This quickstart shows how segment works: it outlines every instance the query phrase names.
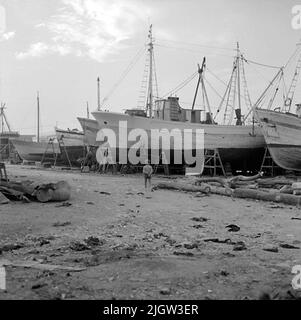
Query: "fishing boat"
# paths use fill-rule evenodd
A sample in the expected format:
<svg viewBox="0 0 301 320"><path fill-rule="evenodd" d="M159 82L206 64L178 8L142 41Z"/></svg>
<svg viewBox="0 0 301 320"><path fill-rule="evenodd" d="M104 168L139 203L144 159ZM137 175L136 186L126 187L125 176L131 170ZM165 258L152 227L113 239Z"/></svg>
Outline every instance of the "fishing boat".
<svg viewBox="0 0 301 320"><path fill-rule="evenodd" d="M10 141L21 159L21 160L25 161L34 162L41 162L42 160L46 162L54 162L57 155L61 154L58 142L57 144L55 141L54 143L55 135L51 135L43 137L40 136L40 97L38 91L37 96L37 136L33 135L25 136L23 135L12 137ZM36 137L36 141L34 141L34 137ZM49 141L53 141L50 145Z"/></svg>
<svg viewBox="0 0 301 320"><path fill-rule="evenodd" d="M95 137L99 129L107 128L112 129L118 138L119 132L119 125L120 121L126 121L127 125L127 135L132 129L142 128L146 131L150 140L152 128L160 130L166 129L170 132L174 129L178 129L183 133L185 129L192 129L192 132L196 132L196 129L204 129L204 149L218 149L223 163L230 163L232 170L255 170L259 168L263 154L265 142L260 130L258 127L246 126L218 125L196 123L181 121L166 120L135 116L127 114L98 111L92 113L99 125L93 121L87 121L84 119L79 119L80 122L85 123L86 129L95 134L89 134L91 144L95 141ZM167 105L177 109L178 114L189 113L190 110L180 109L178 102L178 98L170 97L164 102L165 114L168 109ZM128 149L132 147L135 142L128 144ZM148 146L152 145L149 139ZM195 142L195 136L191 140ZM174 148L171 141L171 149ZM195 150L195 144L191 148Z"/></svg>
<svg viewBox="0 0 301 320"><path fill-rule="evenodd" d="M301 171L301 104L296 104L295 112L291 112L293 105L295 92L301 68L301 48L299 43L299 49L296 50L295 54L299 53L297 64L295 68L292 80L287 93L280 94L278 85L284 77L284 71L280 69L264 93L262 97L272 90L272 98L266 108L263 108L259 103L262 99L255 105L256 115L257 118L260 123L269 152L275 163L280 167L287 170ZM283 104L281 108L277 107L276 101ZM283 101L277 101L276 92Z"/></svg>
<svg viewBox="0 0 301 320"><path fill-rule="evenodd" d="M129 109L122 113L118 113L102 111L100 105L98 105L98 110L92 113L95 120L84 118L78 118L85 134L85 139L88 144L95 145L99 144L97 140L97 135L102 129L107 128L112 129L119 136L119 121L126 121L128 133L132 130L140 128L146 130L149 137L151 129L166 129L170 130L178 128L182 132L186 129L204 129L204 148L218 150L223 163L230 165L233 173L239 171L257 171L260 167L264 153L265 145L265 141L260 129L254 122L250 125L246 125L245 120L242 115L241 108L240 78L243 61L243 58L238 48L230 80L218 111L224 107L225 111L223 124L217 124L212 114L204 80L204 74L206 67L206 59L204 58L202 66L198 66L198 73L199 77L191 109L184 109L179 104L179 98L170 96L166 99L154 100L153 88L158 87L153 83L157 76L153 75L154 71L150 71L147 85L146 100L144 107L139 107L135 109ZM202 91L203 103L207 107L205 119L202 119L202 110L196 110L195 105L199 87L201 87ZM153 70L152 62L153 60L153 47L152 28L150 28L148 49L149 57L150 70ZM252 108L249 94L247 97L249 108ZM235 94L238 105L235 109ZM129 149L135 142L128 145ZM232 124L235 119L236 125Z"/></svg>
<svg viewBox="0 0 301 320"><path fill-rule="evenodd" d="M21 159L26 161L33 162L40 162L43 160L46 162L50 161L53 162L55 157L55 154L60 154L61 152L58 143L54 143L52 148L52 144L50 147L48 142L22 141L24 140L15 139L11 139L11 141L13 145L18 153Z"/></svg>
<svg viewBox="0 0 301 320"><path fill-rule="evenodd" d="M15 151L14 146L12 142L12 140L16 140L20 141L31 142L33 139L34 135L27 135L21 134L17 131L15 131L11 130L11 128L6 116L5 112L6 106L5 108L6 103L1 103L0 114L0 160L5 160L18 161Z"/></svg>

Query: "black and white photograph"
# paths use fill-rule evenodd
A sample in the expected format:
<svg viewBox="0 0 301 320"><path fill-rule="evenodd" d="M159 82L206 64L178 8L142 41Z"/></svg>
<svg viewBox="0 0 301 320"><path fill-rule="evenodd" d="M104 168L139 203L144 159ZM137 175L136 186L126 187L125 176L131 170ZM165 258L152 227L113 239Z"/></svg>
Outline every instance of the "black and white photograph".
<svg viewBox="0 0 301 320"><path fill-rule="evenodd" d="M0 0L0 300L4 303L13 300L42 300L99 301L98 318L180 316L191 318L201 316L201 301L301 300L301 12L301 0Z"/></svg>

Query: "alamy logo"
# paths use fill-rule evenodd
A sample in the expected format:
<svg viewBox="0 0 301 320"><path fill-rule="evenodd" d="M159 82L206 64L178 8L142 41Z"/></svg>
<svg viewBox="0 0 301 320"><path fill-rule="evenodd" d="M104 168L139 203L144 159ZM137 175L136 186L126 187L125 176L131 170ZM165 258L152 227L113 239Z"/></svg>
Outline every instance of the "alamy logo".
<svg viewBox="0 0 301 320"><path fill-rule="evenodd" d="M6 272L5 268L1 266L0 269L0 290L6 290Z"/></svg>
<svg viewBox="0 0 301 320"><path fill-rule="evenodd" d="M141 163L145 163L145 160L150 158L152 164L159 164L161 160L165 164L171 164L171 157L174 164L181 164L194 165L199 169L204 159L204 130L199 128L193 129L182 129L174 128L170 130L166 128L145 130L141 128L129 129L127 121L119 121L118 127L113 130L109 128L104 128L98 131L96 140L100 145L97 151L96 156L98 163L103 164L109 163L114 164L117 162L120 164L125 164L130 163L134 165Z"/></svg>
<svg viewBox="0 0 301 320"><path fill-rule="evenodd" d="M296 275L295 276L292 280L292 286L294 290L300 290L301 288L301 265L295 265L292 269L292 273Z"/></svg>
<svg viewBox="0 0 301 320"><path fill-rule="evenodd" d="M293 29L297 30L301 29L301 5L295 5L292 9L293 18L292 19L291 24Z"/></svg>

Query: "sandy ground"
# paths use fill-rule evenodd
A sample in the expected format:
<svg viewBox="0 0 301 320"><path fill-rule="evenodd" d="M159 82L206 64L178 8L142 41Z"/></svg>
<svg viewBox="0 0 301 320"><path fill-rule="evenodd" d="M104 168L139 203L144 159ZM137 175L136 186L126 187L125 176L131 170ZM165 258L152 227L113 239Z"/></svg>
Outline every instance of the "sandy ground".
<svg viewBox="0 0 301 320"><path fill-rule="evenodd" d="M301 249L283 249L280 244L288 244L301 248L301 220L292 220L293 216L301 219L301 212L298 208L248 200L236 199L213 195L198 198L194 194L171 191L157 191L145 194L142 176L119 176L88 174L60 171L44 171L16 166L8 166L10 178L21 179L43 178L53 182L65 179L72 187L71 207L58 207L59 203L13 203L0 206L0 260L7 259L11 261L33 261L50 264L86 268L79 273L59 270L49 271L19 267L7 267L7 292L0 291L0 299L257 299L265 292L276 298L300 296L299 292L293 290L291 284L293 276L291 270L294 265L301 264ZM85 244L84 240L92 236L101 240L85 247L78 244ZM240 226L240 232L229 232L226 227L229 223ZM277 247L279 252L266 252L265 247ZM214 238L222 240L231 239L223 243L205 241ZM10 251L6 245L18 244L19 248ZM239 250L241 241L245 244L245 250ZM165 179L157 177L153 182ZM58 222L67 224L57 227ZM202 218L196 222L192 218Z"/></svg>

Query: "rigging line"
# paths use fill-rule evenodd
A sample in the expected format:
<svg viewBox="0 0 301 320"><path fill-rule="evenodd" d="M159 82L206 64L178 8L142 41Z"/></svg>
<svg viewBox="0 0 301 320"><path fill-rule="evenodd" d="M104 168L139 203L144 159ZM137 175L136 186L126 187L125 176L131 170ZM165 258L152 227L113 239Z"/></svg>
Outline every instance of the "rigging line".
<svg viewBox="0 0 301 320"><path fill-rule="evenodd" d="M270 79L269 79L265 76L253 65L248 63L248 61L246 61L247 64L252 68L253 68L254 71L261 77L266 81L269 83L270 83Z"/></svg>
<svg viewBox="0 0 301 320"><path fill-rule="evenodd" d="M225 85L227 88L228 84L216 75L207 67L206 70L214 77L224 85Z"/></svg>
<svg viewBox="0 0 301 320"><path fill-rule="evenodd" d="M294 52L290 57L284 67L285 69L287 67L295 56L299 50L301 48L297 47Z"/></svg>
<svg viewBox="0 0 301 320"><path fill-rule="evenodd" d="M154 70L153 69L154 73L155 83L156 87L156 91L157 97L159 96L158 85L157 77L156 66L155 58L154 51L152 54L153 56Z"/></svg>
<svg viewBox="0 0 301 320"><path fill-rule="evenodd" d="M215 93L217 95L222 99L223 99L223 96L220 94L218 92L211 84L204 76L204 79L207 85L208 83L209 86Z"/></svg>
<svg viewBox="0 0 301 320"><path fill-rule="evenodd" d="M168 46L156 43L155 45L154 43L155 46L171 49L181 50L195 53L200 53L202 52L198 50L186 49L188 48L178 47ZM217 55L227 57L233 58L233 56L232 56L218 53L214 53L214 55Z"/></svg>
<svg viewBox="0 0 301 320"><path fill-rule="evenodd" d="M229 84L224 81L216 75L210 70L209 70L207 66L206 70L214 77L219 81L227 88L228 88ZM241 93L240 96L241 98L245 98L244 97ZM222 99L225 98L221 95L220 96ZM209 83L208 83L209 85L211 84ZM220 111L221 110L217 111L220 112Z"/></svg>
<svg viewBox="0 0 301 320"><path fill-rule="evenodd" d="M193 43L177 41L173 40L163 39L158 39L159 41L163 41L177 43L181 44L197 46L207 48L218 49L232 51L233 53L233 48L222 47L214 46L205 45Z"/></svg>
<svg viewBox="0 0 301 320"><path fill-rule="evenodd" d="M144 54L144 46L143 46L134 57L129 64L125 70L122 74L120 78L113 86L109 92L104 98L101 103L102 107L103 105L115 91L122 82L124 79L136 64L140 59L142 55L143 52Z"/></svg>
<svg viewBox="0 0 301 320"><path fill-rule="evenodd" d="M270 110L276 98L279 91L279 89L283 75L283 72L282 72L279 78L279 80L274 93L270 99L267 109Z"/></svg>
<svg viewBox="0 0 301 320"><path fill-rule="evenodd" d="M182 89L184 87L192 81L198 74L198 72L196 71L181 83L172 90L169 91L169 92L162 96L163 98L173 93L175 93Z"/></svg>
<svg viewBox="0 0 301 320"><path fill-rule="evenodd" d="M250 60L248 58L248 60L243 56L241 56L242 58L245 62L251 64L249 63L253 64L269 68L275 69L279 69L282 67L276 66L275 66L264 64Z"/></svg>

